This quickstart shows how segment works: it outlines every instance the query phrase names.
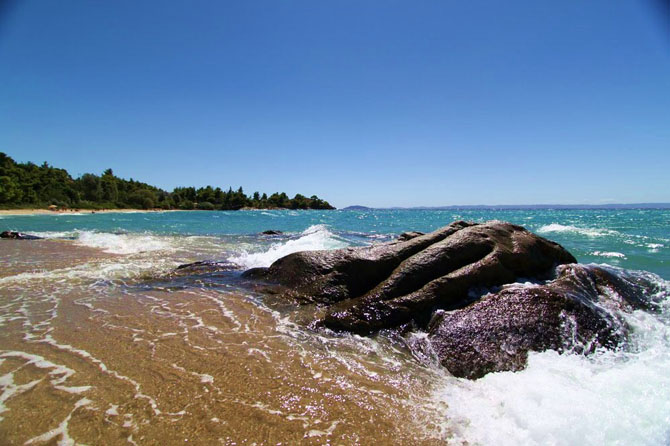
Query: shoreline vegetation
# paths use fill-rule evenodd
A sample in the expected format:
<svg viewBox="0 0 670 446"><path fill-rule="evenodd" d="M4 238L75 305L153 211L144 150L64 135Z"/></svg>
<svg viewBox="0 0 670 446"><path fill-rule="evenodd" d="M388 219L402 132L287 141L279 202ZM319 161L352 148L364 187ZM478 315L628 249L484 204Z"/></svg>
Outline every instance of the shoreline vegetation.
<svg viewBox="0 0 670 446"><path fill-rule="evenodd" d="M135 213L158 212L174 212L183 211L180 209L133 209L129 208L105 209L56 209L54 210L42 208L8 208L0 209L0 216L42 215L66 215L95 214L118 213Z"/></svg>
<svg viewBox="0 0 670 446"><path fill-rule="evenodd" d="M101 176L86 173L75 179L64 169L54 167L45 162L40 166L30 162L18 163L4 153L0 152L0 209L16 214L48 213L85 210L94 212L191 210L293 209L312 209L325 210L336 209L326 201L315 195L308 197L297 193L292 199L284 192L276 192L268 196L266 193L255 192L249 196L245 194L243 188L223 190L219 187L177 187L171 192L131 179L127 180L114 175L112 169L105 170Z"/></svg>

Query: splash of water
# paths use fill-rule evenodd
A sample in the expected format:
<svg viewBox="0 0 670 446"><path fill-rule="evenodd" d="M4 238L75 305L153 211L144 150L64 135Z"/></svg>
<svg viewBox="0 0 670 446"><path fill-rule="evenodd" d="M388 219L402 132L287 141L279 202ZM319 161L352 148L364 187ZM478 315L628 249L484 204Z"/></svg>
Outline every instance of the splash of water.
<svg viewBox="0 0 670 446"><path fill-rule="evenodd" d="M273 244L267 251L253 252L243 251L237 255L231 256L228 260L232 262L243 266L247 268L258 267L267 267L280 258L292 253L302 251L322 250L342 248L348 246L348 243L334 234L324 225L313 225L301 233L299 238Z"/></svg>
<svg viewBox="0 0 670 446"><path fill-rule="evenodd" d="M670 283L656 276L656 281L665 297L659 315L639 310L624 316L631 329L630 347L617 351L603 350L589 356L574 354L560 354L554 351L529 354L528 365L524 371L492 373L476 381L469 381L446 377L434 395L435 402L447 406L446 422L456 435L456 444L481 445L495 444L500 445L658 445L670 443L670 358Z"/></svg>

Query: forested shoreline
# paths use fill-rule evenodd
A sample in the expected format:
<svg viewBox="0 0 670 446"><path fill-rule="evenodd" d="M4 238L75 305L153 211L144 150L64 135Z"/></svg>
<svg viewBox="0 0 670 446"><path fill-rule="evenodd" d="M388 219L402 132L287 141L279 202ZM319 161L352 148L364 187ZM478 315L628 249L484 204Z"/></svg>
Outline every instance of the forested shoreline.
<svg viewBox="0 0 670 446"><path fill-rule="evenodd" d="M132 179L128 180L115 176L112 169L107 169L100 176L88 172L75 179L64 169L54 167L45 162L39 166L31 162L17 163L9 156L0 151L0 208L5 209L54 207L61 209L133 209L236 210L245 208L264 209L335 209L327 202L314 195L309 197L298 194L291 198L284 192L270 194L255 192L249 196L244 193L243 188L223 190L219 187L177 187L171 193L160 188Z"/></svg>

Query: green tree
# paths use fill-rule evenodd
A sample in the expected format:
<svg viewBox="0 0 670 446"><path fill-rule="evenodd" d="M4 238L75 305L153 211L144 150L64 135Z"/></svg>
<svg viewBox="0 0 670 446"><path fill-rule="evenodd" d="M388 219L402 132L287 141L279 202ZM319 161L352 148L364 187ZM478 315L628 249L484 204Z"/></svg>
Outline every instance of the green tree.
<svg viewBox="0 0 670 446"><path fill-rule="evenodd" d="M5 203L16 203L21 201L23 193L17 182L12 178L8 176L0 176L0 202Z"/></svg>
<svg viewBox="0 0 670 446"><path fill-rule="evenodd" d="M101 183L99 177L93 174L88 173L83 175L79 180L80 186L84 199L93 202L101 201L100 200L102 197L102 188Z"/></svg>
<svg viewBox="0 0 670 446"><path fill-rule="evenodd" d="M146 209L150 209L154 208L157 200L156 194L152 191L147 189L141 189L132 193L129 197L129 203L134 206L138 208Z"/></svg>

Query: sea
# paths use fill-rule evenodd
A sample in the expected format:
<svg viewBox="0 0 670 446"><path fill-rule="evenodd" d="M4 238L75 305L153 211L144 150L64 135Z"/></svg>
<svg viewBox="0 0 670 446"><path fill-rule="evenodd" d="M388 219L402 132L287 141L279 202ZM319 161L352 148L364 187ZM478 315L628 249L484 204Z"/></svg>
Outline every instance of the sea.
<svg viewBox="0 0 670 446"><path fill-rule="evenodd" d="M310 211L275 210L94 213L0 216L0 230L15 230L45 238L33 241L0 240L0 444L5 445L608 445L670 445L670 209L451 209L447 210L356 210ZM588 356L550 351L531 353L524 371L492 373L475 381L453 377L432 357L412 351L413 340L426 336L421 332L405 335L386 331L369 337L308 328L313 309L263 293L243 283L242 270L267 265L291 252L362 246L394 240L402 231L432 231L456 220L513 222L562 245L582 263L607 265L616 270L632 270L656 283L661 305L658 312L636 311L623 315L632 329L626 349L597 351ZM207 260L236 264L230 271L182 273L178 265ZM281 231L280 235L262 235L265 230Z"/></svg>

